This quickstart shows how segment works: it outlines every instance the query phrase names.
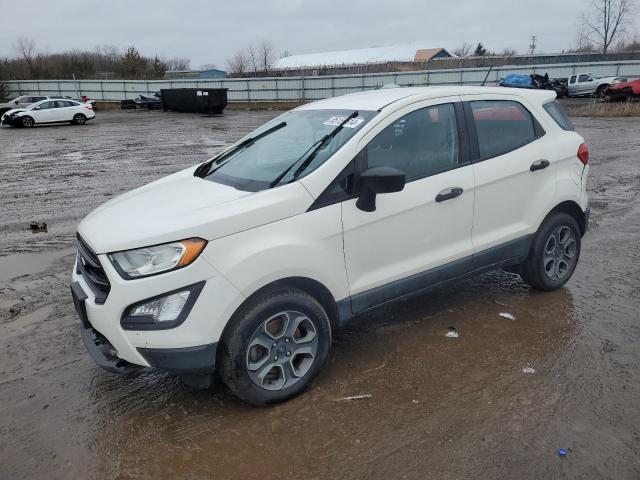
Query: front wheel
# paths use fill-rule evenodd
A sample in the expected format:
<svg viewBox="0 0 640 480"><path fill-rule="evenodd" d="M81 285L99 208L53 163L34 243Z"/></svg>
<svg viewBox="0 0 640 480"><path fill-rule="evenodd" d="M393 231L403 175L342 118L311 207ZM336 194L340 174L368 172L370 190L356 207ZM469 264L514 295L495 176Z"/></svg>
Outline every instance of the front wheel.
<svg viewBox="0 0 640 480"><path fill-rule="evenodd" d="M551 215L545 220L536 234L528 257L521 266L520 273L523 280L535 289L549 291L561 288L571 277L577 265L581 249L581 236L579 226L573 217L565 213L558 212Z"/></svg>
<svg viewBox="0 0 640 480"><path fill-rule="evenodd" d="M77 125L82 125L86 123L86 116L82 114L78 113L79 114L75 114L73 118L73 123Z"/></svg>
<svg viewBox="0 0 640 480"><path fill-rule="evenodd" d="M221 377L230 390L242 400L255 405L267 405L284 401L297 395L307 388L313 378L317 375L328 356L331 342L331 329L327 313L317 300L301 290L284 286L279 286L259 295L245 306L234 316L219 348L219 361Z"/></svg>
<svg viewBox="0 0 640 480"><path fill-rule="evenodd" d="M607 90L609 86L607 85L602 85L598 87L595 93L596 98L600 98L601 99L605 96L606 90Z"/></svg>
<svg viewBox="0 0 640 480"><path fill-rule="evenodd" d="M34 123L34 119L28 116L24 116L26 117L22 117L21 122L20 121L22 127L28 128L33 127Z"/></svg>

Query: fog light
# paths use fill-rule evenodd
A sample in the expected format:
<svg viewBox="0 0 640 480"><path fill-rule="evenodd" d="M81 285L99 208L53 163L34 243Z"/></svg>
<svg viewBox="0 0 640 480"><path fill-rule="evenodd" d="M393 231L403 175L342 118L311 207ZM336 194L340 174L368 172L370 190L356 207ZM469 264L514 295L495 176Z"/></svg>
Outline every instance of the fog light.
<svg viewBox="0 0 640 480"><path fill-rule="evenodd" d="M153 322L160 322L175 321L179 316L190 295L190 291L186 290L156 299L136 306L131 309L129 316L134 317L141 316L153 318Z"/></svg>
<svg viewBox="0 0 640 480"><path fill-rule="evenodd" d="M124 330L161 330L174 328L185 321L206 283L203 281L192 285L183 287L129 306L125 311L121 319L121 325Z"/></svg>

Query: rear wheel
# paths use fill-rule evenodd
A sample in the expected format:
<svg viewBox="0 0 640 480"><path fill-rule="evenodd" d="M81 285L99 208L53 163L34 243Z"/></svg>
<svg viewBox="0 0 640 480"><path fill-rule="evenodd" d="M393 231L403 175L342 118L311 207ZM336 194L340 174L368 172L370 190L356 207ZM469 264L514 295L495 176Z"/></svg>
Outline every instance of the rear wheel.
<svg viewBox="0 0 640 480"><path fill-rule="evenodd" d="M86 123L86 119L87 120L85 115L78 113L79 114L75 114L73 118L73 123L77 125L82 125Z"/></svg>
<svg viewBox="0 0 640 480"><path fill-rule="evenodd" d="M33 119L34 118L32 118L28 116L25 116L21 118L21 126L28 128L33 127L35 123Z"/></svg>
<svg viewBox="0 0 640 480"><path fill-rule="evenodd" d="M324 309L316 299L300 290L283 286L274 288L260 295L246 305L234 316L221 344L219 361L221 377L230 390L242 400L255 405L265 405L277 403L292 398L307 388L313 378L317 375L328 356L331 340L331 331L328 317Z"/></svg>
<svg viewBox="0 0 640 480"><path fill-rule="evenodd" d="M521 266L520 273L523 280L534 288L546 291L554 290L562 287L571 277L577 265L581 248L581 237L579 227L575 219L567 213L558 212L551 215L542 224L535 237L528 257Z"/></svg>

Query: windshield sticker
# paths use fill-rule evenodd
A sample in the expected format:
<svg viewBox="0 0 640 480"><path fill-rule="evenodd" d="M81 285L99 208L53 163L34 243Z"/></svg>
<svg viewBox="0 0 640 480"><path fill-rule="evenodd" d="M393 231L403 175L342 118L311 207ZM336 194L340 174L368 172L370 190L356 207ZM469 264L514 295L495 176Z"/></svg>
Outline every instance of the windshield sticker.
<svg viewBox="0 0 640 480"><path fill-rule="evenodd" d="M333 126L339 126L343 122L344 122L347 117L345 116L333 116L323 123L324 125ZM348 121L344 126L346 128L355 128L365 121L364 119L354 118Z"/></svg>

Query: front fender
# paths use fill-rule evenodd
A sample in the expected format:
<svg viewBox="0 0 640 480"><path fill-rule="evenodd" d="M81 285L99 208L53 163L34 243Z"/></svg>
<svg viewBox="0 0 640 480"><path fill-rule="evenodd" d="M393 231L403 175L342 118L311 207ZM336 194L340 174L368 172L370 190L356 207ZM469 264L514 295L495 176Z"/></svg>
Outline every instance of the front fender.
<svg viewBox="0 0 640 480"><path fill-rule="evenodd" d="M337 302L349 296L348 285L344 261L341 213L341 204L335 204L212 241L203 255L210 264L246 297L268 284L290 277L302 277L317 281L327 288Z"/></svg>

